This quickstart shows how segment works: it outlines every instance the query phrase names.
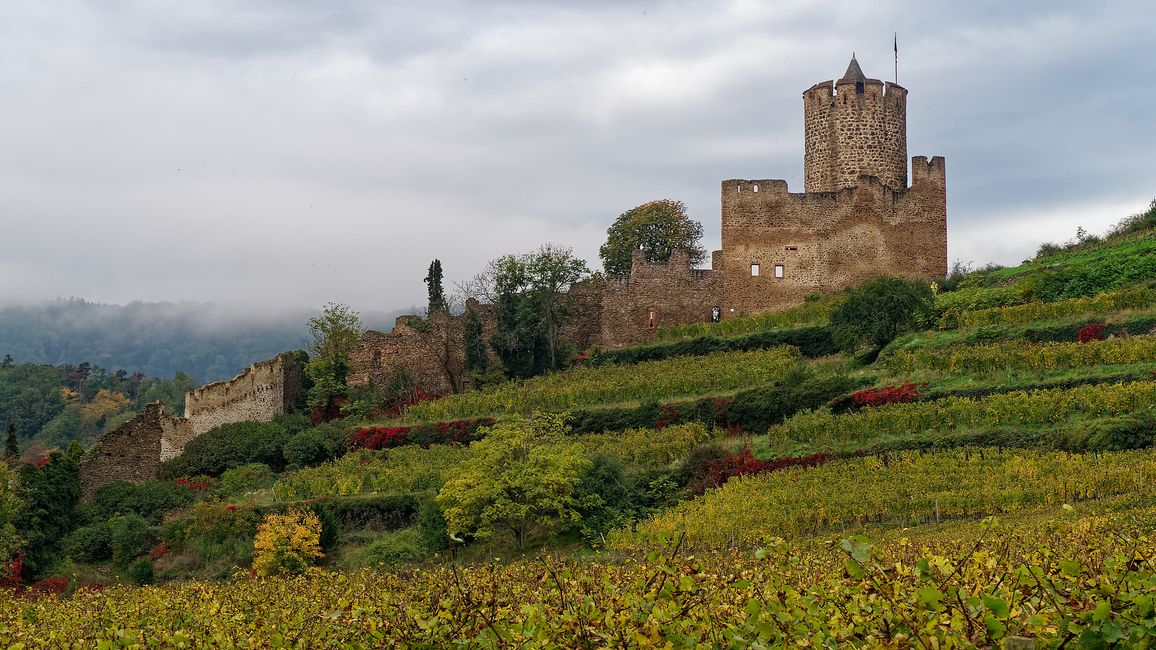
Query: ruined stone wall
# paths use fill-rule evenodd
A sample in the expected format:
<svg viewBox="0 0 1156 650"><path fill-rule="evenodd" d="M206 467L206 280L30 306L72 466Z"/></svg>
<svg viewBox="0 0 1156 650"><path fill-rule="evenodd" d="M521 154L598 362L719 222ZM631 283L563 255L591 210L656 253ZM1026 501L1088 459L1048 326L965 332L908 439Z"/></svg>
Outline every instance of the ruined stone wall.
<svg viewBox="0 0 1156 650"><path fill-rule="evenodd" d="M875 176L885 186L899 190L907 187L906 105L907 90L900 86L874 79L868 79L861 83L850 80L821 82L804 92L804 192L828 192L857 187L860 175Z"/></svg>
<svg viewBox="0 0 1156 650"><path fill-rule="evenodd" d="M856 187L835 192L790 193L784 180L730 180L722 182L723 317L785 308L800 303L808 293L843 289L881 274L929 280L947 274L945 169L943 158L914 157L911 187L897 192L874 177L860 177ZM758 277L751 274L754 264L760 265ZM775 277L778 264L782 266L782 277Z"/></svg>
<svg viewBox="0 0 1156 650"><path fill-rule="evenodd" d="M120 481L139 483L155 478L162 462L178 454L186 442L194 437L188 421L168 416L160 402L148 405L134 418L112 431L101 435L80 463L80 479L83 498L90 498L100 487Z"/></svg>
<svg viewBox="0 0 1156 650"><path fill-rule="evenodd" d="M715 255L716 264L712 270L693 269L689 256L683 251L675 252L667 263L653 264L646 262L641 251L635 251L631 272L628 276L609 276L605 281L600 310L601 334L597 344L603 347L619 347L652 341L658 327L665 325L710 321L712 307L721 306L722 291L721 284L722 274L717 261L721 261L721 256Z"/></svg>
<svg viewBox="0 0 1156 650"><path fill-rule="evenodd" d="M194 437L218 426L243 421L268 421L292 409L300 393L303 367L292 354L282 354L272 359L255 363L232 380L211 383L186 394L185 418L189 420Z"/></svg>
<svg viewBox="0 0 1156 650"><path fill-rule="evenodd" d="M398 372L404 372L423 390L446 394L462 389L466 378L465 365L465 324L468 316L464 313L459 315L435 314L427 321L411 315L398 317L392 330L387 333L371 330L365 332L361 340L350 356L350 370L346 382L353 387L371 385L381 388L388 386ZM470 299L466 308L478 314L483 324L483 335L487 340L494 332L493 308Z"/></svg>

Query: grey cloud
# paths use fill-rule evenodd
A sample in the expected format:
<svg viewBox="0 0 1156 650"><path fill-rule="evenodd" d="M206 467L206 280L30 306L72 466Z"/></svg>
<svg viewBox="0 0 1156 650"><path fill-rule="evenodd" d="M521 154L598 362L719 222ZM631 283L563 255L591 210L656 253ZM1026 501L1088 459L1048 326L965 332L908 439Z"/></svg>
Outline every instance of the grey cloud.
<svg viewBox="0 0 1156 650"><path fill-rule="evenodd" d="M853 49L871 77L892 78L891 31L900 32L900 82L909 89L909 153L948 156L951 257L1014 263L1045 238L1066 239L1078 224L1096 231L1151 199L1153 86L1145 80L1148 44L1156 19L1143 3L1006 3L616 2L264 2L208 2L25 3L0 9L0 190L0 302L72 295L101 300L211 300L307 307L338 299L368 311L422 302L424 265L440 256L451 281L467 279L490 258L550 241L566 243L593 262L608 223L621 211L655 197L681 198L705 227L708 247L718 246L719 180L735 177L781 177L801 191L802 138L800 93L813 83L840 75Z"/></svg>

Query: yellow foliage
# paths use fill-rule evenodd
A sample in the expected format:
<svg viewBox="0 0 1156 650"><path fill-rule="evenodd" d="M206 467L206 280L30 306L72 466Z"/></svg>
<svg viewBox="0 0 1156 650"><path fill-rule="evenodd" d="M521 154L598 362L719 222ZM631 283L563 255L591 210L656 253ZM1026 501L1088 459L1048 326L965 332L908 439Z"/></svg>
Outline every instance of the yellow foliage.
<svg viewBox="0 0 1156 650"><path fill-rule="evenodd" d="M109 416L124 410L130 406L131 402L124 394L106 389L100 389L88 402L81 406L81 415L86 424L92 424L100 421Z"/></svg>
<svg viewBox="0 0 1156 650"><path fill-rule="evenodd" d="M262 575L291 574L302 574L319 559L323 556L320 546L321 522L314 512L292 511L286 514L268 514L259 526L254 545L253 570Z"/></svg>

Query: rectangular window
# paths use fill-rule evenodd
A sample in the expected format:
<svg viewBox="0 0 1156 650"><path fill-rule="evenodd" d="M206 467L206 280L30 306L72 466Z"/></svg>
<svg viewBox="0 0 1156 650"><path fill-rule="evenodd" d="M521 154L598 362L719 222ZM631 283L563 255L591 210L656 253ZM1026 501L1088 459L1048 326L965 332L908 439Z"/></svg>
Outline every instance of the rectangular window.
<svg viewBox="0 0 1156 650"><path fill-rule="evenodd" d="M781 280L784 276L784 267L780 264L776 264L774 268L774 277Z"/></svg>
<svg viewBox="0 0 1156 650"><path fill-rule="evenodd" d="M784 250L791 251L797 251L797 245L786 245Z"/></svg>
<svg viewBox="0 0 1156 650"><path fill-rule="evenodd" d="M759 276L760 268L759 264L756 263L751 265L751 277L755 277Z"/></svg>

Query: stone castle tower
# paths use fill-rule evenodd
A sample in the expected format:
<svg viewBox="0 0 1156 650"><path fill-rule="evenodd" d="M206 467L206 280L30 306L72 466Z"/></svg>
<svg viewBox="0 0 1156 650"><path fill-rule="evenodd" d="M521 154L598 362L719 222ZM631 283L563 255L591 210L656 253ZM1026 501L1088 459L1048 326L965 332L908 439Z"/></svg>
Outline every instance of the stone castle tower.
<svg viewBox="0 0 1156 650"><path fill-rule="evenodd" d="M893 83L866 78L854 55L844 76L834 83L827 81L815 85L804 93L805 156L804 161L805 192L827 192L856 187L860 175L877 177L884 186L899 190L907 187L906 104L907 90Z"/></svg>
<svg viewBox="0 0 1156 650"><path fill-rule="evenodd" d="M845 74L840 80L819 82L803 93L805 140L803 193L790 193L785 180L727 180L722 182L722 250L713 270L722 274L722 318L785 308L802 302L808 294L837 291L883 274L929 281L947 273L946 184L944 158L911 157L911 186L907 173L906 112L907 90L893 83L867 78L853 56Z"/></svg>

